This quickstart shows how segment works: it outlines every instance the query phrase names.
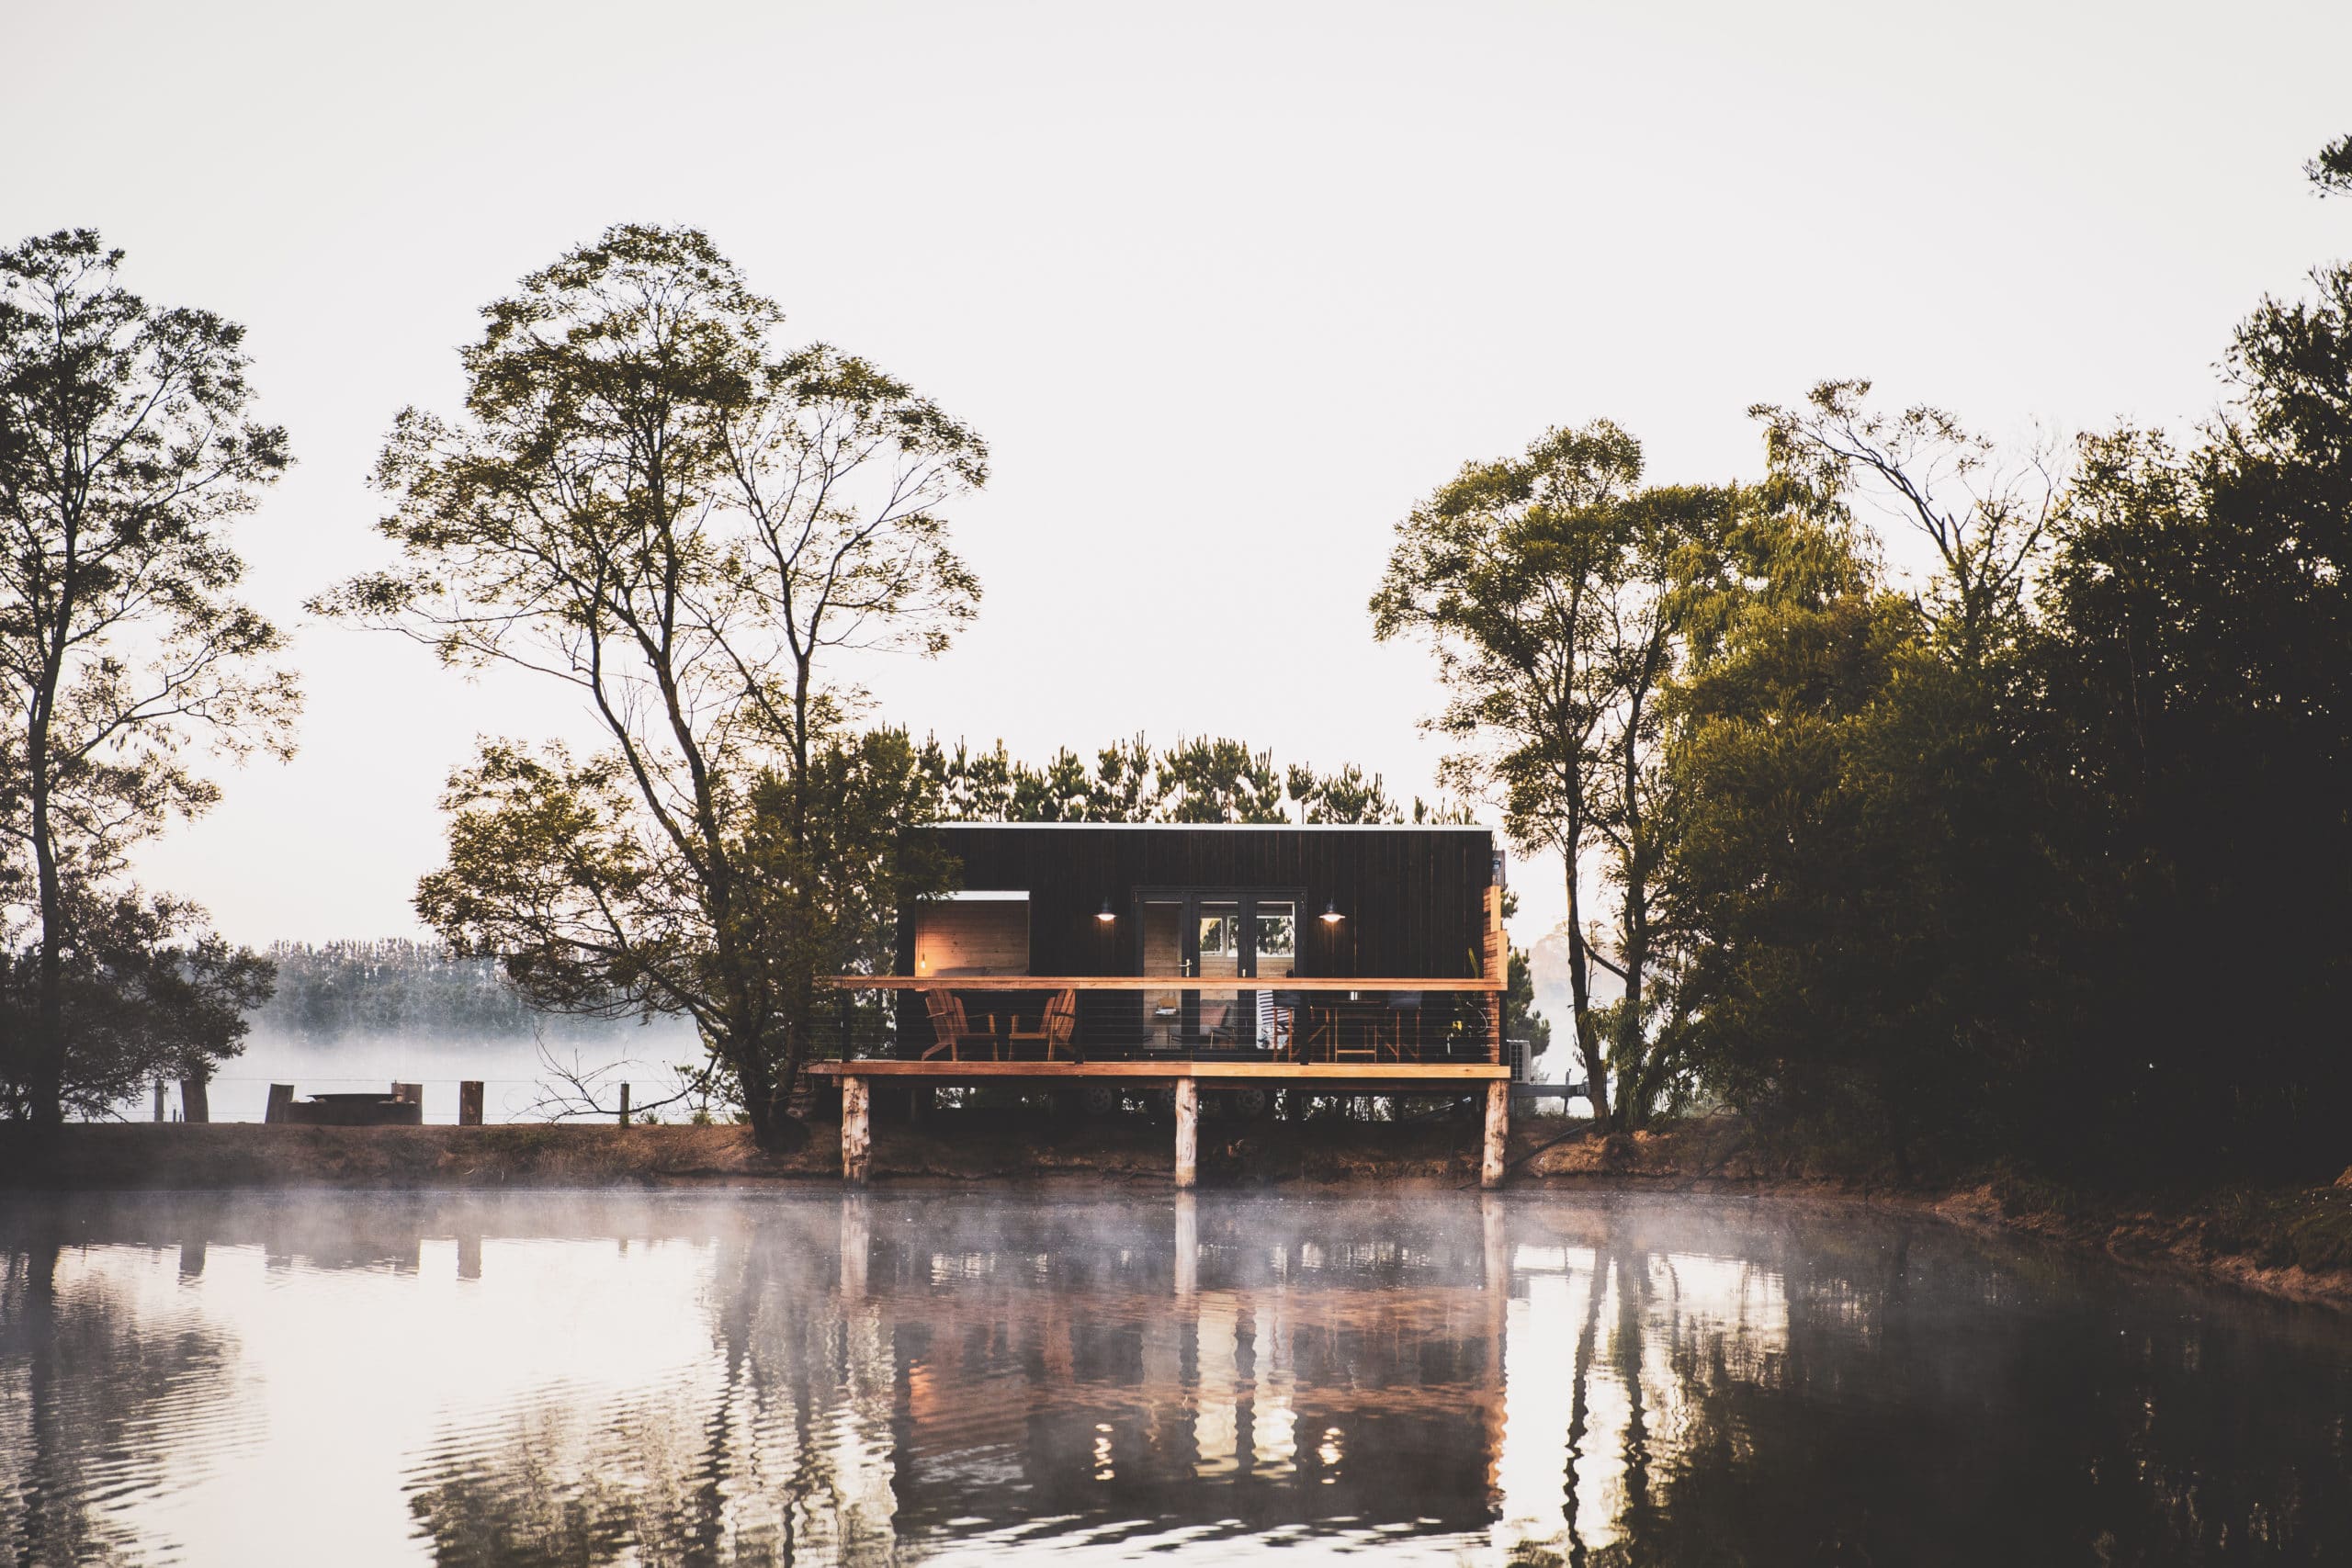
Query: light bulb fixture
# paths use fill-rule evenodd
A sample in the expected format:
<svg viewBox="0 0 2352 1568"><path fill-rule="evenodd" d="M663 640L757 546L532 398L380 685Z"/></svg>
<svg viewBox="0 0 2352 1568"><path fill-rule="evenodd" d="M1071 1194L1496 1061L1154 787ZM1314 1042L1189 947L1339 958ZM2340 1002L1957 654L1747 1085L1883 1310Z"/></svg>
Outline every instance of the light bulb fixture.
<svg viewBox="0 0 2352 1568"><path fill-rule="evenodd" d="M1335 925L1343 918L1337 909L1335 901L1327 899L1326 908L1319 918L1329 925Z"/></svg>
<svg viewBox="0 0 2352 1568"><path fill-rule="evenodd" d="M1100 909L1095 917L1100 923L1108 924L1115 921L1116 916L1110 899L1106 897L1102 901Z"/></svg>

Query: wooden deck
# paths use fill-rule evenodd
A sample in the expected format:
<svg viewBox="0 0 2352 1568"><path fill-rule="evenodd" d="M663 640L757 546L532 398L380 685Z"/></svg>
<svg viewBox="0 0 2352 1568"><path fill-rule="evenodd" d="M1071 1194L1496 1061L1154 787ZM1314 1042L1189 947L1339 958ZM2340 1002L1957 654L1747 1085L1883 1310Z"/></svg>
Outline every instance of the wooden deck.
<svg viewBox="0 0 2352 1568"><path fill-rule="evenodd" d="M1196 1184L1199 1085L1304 1086L1326 1093L1480 1093L1486 1104L1480 1184L1491 1190L1504 1180L1510 1091L1508 1066L1495 1063L1321 1063L1200 1061L978 1061L876 1059L818 1062L804 1069L815 1078L838 1080L842 1092L842 1170L845 1182L862 1186L867 1179L871 1145L870 1107L874 1080L890 1079L910 1087L966 1087L992 1081L1104 1081L1173 1087L1175 1122L1173 1184L1181 1191Z"/></svg>

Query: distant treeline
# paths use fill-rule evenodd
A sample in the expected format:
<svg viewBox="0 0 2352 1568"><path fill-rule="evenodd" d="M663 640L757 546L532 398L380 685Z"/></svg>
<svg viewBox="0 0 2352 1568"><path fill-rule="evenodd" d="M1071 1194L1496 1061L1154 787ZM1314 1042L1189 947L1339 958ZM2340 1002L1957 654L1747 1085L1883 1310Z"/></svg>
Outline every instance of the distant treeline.
<svg viewBox="0 0 2352 1568"><path fill-rule="evenodd" d="M277 967L276 994L252 1015L254 1022L271 1032L321 1040L371 1033L398 1033L444 1038L527 1035L536 1028L547 1033L575 1034L632 1027L631 1022L547 1014L532 1007L505 982L495 958L460 956L440 942L388 939L311 943L282 942L271 943L267 955Z"/></svg>

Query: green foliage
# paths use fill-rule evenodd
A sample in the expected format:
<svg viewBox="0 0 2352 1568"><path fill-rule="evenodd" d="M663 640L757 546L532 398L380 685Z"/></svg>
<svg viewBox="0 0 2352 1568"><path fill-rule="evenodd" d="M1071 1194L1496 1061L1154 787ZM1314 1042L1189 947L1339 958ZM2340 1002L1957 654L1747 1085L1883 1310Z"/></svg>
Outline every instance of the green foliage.
<svg viewBox="0 0 2352 1568"><path fill-rule="evenodd" d="M242 328L201 310L155 308L115 281L123 257L87 230L32 237L0 254L0 853L8 863L6 919L31 920L30 1000L15 1021L11 1093L30 1117L54 1122L83 1090L93 1038L120 1030L97 1019L94 976L119 975L139 995L175 960L162 948L135 963L121 944L141 931L175 944L195 917L174 900L141 905L125 877L131 848L215 803L219 789L192 765L197 750L288 751L300 697L291 674L271 665L284 640L273 624L234 597L244 566L228 542L228 528L290 464L284 430L252 421Z"/></svg>
<svg viewBox="0 0 2352 1568"><path fill-rule="evenodd" d="M461 953L493 955L535 1006L596 1017L638 1010L691 1018L710 1052L706 1079L733 1094L763 1141L782 1135L781 1108L804 1061L842 1021L822 975L874 961L874 901L942 882L943 867L896 885L876 870L894 829L930 813L929 782L902 735L858 732L865 694L831 677L833 652L854 646L936 654L976 612L979 584L947 545L943 504L987 479L980 439L896 378L827 345L776 346L781 316L697 231L623 225L569 253L486 309L484 335L465 353L467 417L456 423L412 410L399 416L376 476L395 507L380 527L405 560L324 594L315 608L403 632L457 666L513 665L570 689L602 731L594 752L495 740L450 781L448 863L419 884L418 909Z"/></svg>
<svg viewBox="0 0 2352 1568"><path fill-rule="evenodd" d="M1748 538L1713 582L1690 664L1670 703L1684 818L1667 876L1671 920L1692 940L1679 987L1690 1056L1706 1082L1771 1131L1851 1164L1912 1169L2009 1159L2071 1179L2177 1180L2193 1173L2301 1179L2335 1174L2352 1103L2352 961L2341 940L2352 919L2352 269L2334 268L2306 302L2267 301L2240 330L2227 362L2236 398L2193 449L2132 430L2086 439L2063 483L2038 457L2007 465L1943 414L1871 415L1857 384L1831 384L1802 416L1765 409L1778 476L1838 503ZM1937 549L1938 575L1905 593L1860 549L1833 558L1845 502L1875 489Z"/></svg>
<svg viewBox="0 0 2352 1568"><path fill-rule="evenodd" d="M1001 739L991 750L976 752L960 740L951 752L932 739L921 749L921 765L935 783L945 819L969 821L1137 823L1151 822L1339 825L1398 824L1407 820L1405 809L1387 795L1383 779L1352 763L1327 774L1301 763L1278 769L1272 754L1228 739L1184 739L1163 752L1140 735L1100 750L1093 769L1065 747L1040 769L1012 758ZM1476 819L1464 805L1414 798L1410 815L1415 823L1471 825Z"/></svg>
<svg viewBox="0 0 2352 1568"><path fill-rule="evenodd" d="M1658 882L1681 815L1666 754L1665 691L1692 638L1711 635L1693 581L1721 558L1745 515L1770 499L1732 487L1637 487L1643 472L1641 446L1619 426L1601 421L1581 430L1550 430L1519 457L1470 464L1398 525L1384 580L1371 604L1378 637L1419 637L1431 647L1449 700L1427 726L1455 744L1442 776L1465 793L1498 801L1510 836L1524 851L1559 854L1566 879L1571 1023L1597 1116L1637 1127L1673 1093L1679 1070L1668 1031L1679 940L1659 919ZM1622 1003L1605 1006L1594 991L1602 972L1622 989Z"/></svg>
<svg viewBox="0 0 2352 1568"><path fill-rule="evenodd" d="M271 996L274 967L266 958L230 945L202 927L202 912L186 902L124 888L97 898L77 893L68 911L61 961L65 1052L58 1084L63 1111L81 1118L107 1118L156 1078L208 1080L220 1061L238 1054L249 1027L247 1014ZM31 942L12 943L0 958L0 1115L12 1120L37 1119L44 1110L31 1096L41 1076L21 1055L40 1037L41 945Z"/></svg>
<svg viewBox="0 0 2352 1568"><path fill-rule="evenodd" d="M2328 144L2305 165L2305 175L2323 195L2352 195L2352 135L2346 135Z"/></svg>
<svg viewBox="0 0 2352 1568"><path fill-rule="evenodd" d="M1507 975L1504 1032L1507 1038L1527 1042L1530 1057L1541 1055L1549 1050L1552 1032L1551 1023L1535 1009L1533 983L1527 953L1513 947L1510 953Z"/></svg>

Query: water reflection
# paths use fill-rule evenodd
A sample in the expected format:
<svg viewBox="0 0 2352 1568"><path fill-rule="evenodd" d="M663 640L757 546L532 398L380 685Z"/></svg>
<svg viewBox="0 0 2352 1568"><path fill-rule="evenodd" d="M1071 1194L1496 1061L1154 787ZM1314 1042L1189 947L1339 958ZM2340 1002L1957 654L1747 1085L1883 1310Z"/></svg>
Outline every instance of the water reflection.
<svg viewBox="0 0 2352 1568"><path fill-rule="evenodd" d="M774 1197L94 1201L0 1211L0 1560L300 1562L485 1563L829 1562L1027 1555L1226 1558L1312 1542L1455 1561L1615 1562L2343 1562L2352 1553L2352 1337L2340 1318L2177 1289L1866 1213L1708 1200L1434 1199L1398 1202L1283 1201L1216 1195L1075 1202L1001 1196Z"/></svg>

